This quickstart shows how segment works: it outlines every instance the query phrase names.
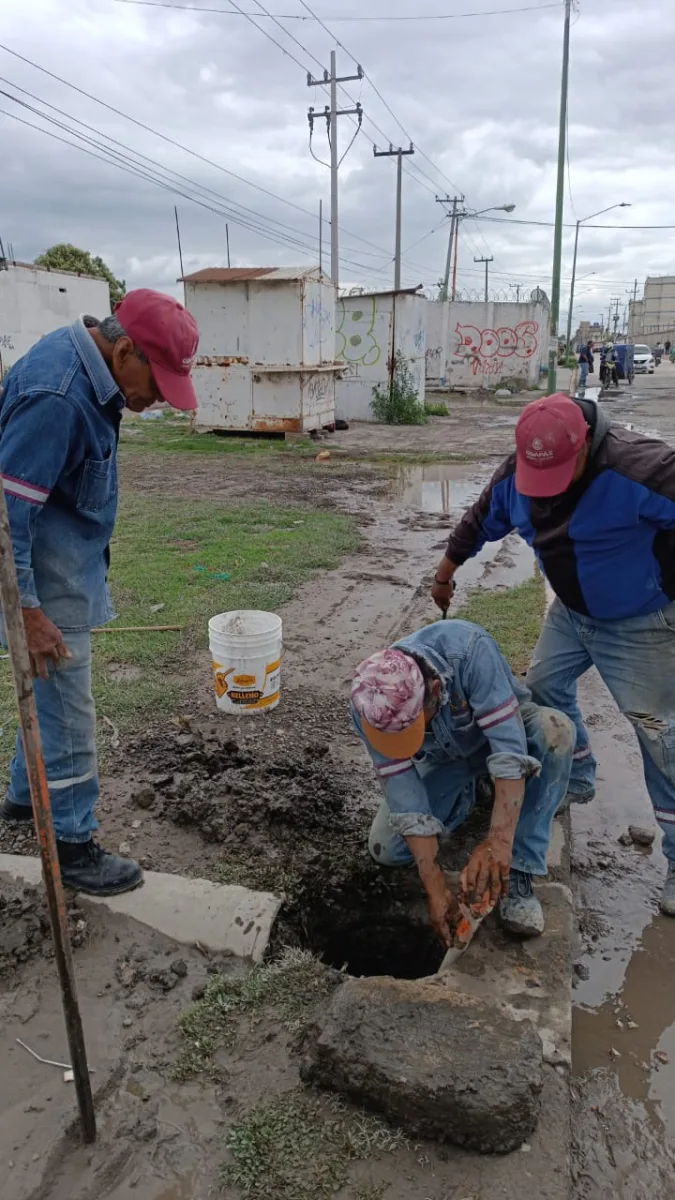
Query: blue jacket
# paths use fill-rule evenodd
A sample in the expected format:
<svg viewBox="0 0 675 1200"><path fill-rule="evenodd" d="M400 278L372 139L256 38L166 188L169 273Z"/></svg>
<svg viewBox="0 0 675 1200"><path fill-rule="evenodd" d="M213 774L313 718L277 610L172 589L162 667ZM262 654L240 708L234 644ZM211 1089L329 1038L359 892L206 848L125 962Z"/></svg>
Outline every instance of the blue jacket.
<svg viewBox="0 0 675 1200"><path fill-rule="evenodd" d="M450 536L446 554L458 566L477 553L486 542L500 539L515 529L535 551L542 568L560 601L575 612L600 619L622 619L657 612L675 600L675 450L661 441L610 423L605 413L591 401L577 401L593 433L591 455L585 476L560 496L545 500L528 498L518 492L515 483L515 453L501 465L476 503L467 511Z"/></svg>
<svg viewBox="0 0 675 1200"><path fill-rule="evenodd" d="M41 607L47 616L64 631L83 631L106 622L114 616L106 581L109 558L109 543L115 523L118 490L117 463L118 431L124 399L94 342L81 319L44 337L8 371L0 397L0 465L7 502L22 603L23 607Z"/></svg>
<svg viewBox="0 0 675 1200"><path fill-rule="evenodd" d="M439 708L427 731L422 749L413 759L394 761L379 754L364 737L358 715L352 707L353 722L369 753L389 807L391 824L401 836L428 836L443 833L443 825L432 813L423 780L425 775L444 763L468 758L480 752L487 753L486 767L494 778L520 779L539 772L541 764L529 754L520 706L531 701L530 691L516 679L493 638L480 626L461 620L437 621L400 641L395 646L414 653L427 661L440 677L442 688Z"/></svg>

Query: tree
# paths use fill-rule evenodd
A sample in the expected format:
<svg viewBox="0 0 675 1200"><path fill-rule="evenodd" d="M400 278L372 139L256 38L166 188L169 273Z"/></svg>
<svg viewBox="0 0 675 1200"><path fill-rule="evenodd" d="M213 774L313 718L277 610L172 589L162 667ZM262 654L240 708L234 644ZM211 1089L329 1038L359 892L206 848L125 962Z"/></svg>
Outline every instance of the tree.
<svg viewBox="0 0 675 1200"><path fill-rule="evenodd" d="M111 307L125 296L126 288L125 281L116 279L109 267L99 256L94 257L87 251L80 249L69 243L61 243L53 246L35 259L36 265L47 267L54 270L61 270L92 275L106 280L109 286Z"/></svg>

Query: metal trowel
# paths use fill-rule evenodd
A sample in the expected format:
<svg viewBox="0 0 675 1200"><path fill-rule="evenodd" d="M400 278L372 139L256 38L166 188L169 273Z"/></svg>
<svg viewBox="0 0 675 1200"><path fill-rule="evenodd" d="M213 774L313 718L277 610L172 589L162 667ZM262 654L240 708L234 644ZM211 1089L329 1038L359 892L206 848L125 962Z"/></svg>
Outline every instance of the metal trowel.
<svg viewBox="0 0 675 1200"><path fill-rule="evenodd" d="M495 906L488 891L478 907L478 912L474 913L468 906L460 902L453 930L454 944L446 953L438 969L437 975L440 976L448 971L466 951L479 927Z"/></svg>

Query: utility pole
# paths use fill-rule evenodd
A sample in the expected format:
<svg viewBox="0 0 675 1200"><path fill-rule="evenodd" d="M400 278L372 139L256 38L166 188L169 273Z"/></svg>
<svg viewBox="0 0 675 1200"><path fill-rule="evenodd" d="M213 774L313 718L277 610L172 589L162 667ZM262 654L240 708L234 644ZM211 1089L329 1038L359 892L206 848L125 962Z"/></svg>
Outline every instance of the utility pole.
<svg viewBox="0 0 675 1200"><path fill-rule="evenodd" d="M628 335L631 341L634 341L635 336L636 316L637 293L638 289L638 279L636 278L634 282L632 301L632 307L629 307L630 318Z"/></svg>
<svg viewBox="0 0 675 1200"><path fill-rule="evenodd" d="M485 263L485 303L488 304L489 294L488 290L489 278L489 265L493 260L493 257L474 257L474 263Z"/></svg>
<svg viewBox="0 0 675 1200"><path fill-rule="evenodd" d="M442 285L439 294L439 300L447 300L450 274L453 258L453 245L456 246L459 224L458 206L464 203L464 196L450 198L447 194L445 198L436 197L436 202L445 205L452 204L452 210L450 214L450 225L446 263ZM454 284L453 286L453 300L454 298Z"/></svg>
<svg viewBox="0 0 675 1200"><path fill-rule="evenodd" d="M323 114L326 120L330 148L331 194L331 278L337 288L339 284L338 192L338 173L341 160L338 156L338 117L343 116L357 116L359 130L361 126L364 111L358 101L353 109L337 109L337 84L362 80L364 76L361 66L357 64L357 74L353 75L338 77L336 73L336 52L331 50L330 61L330 74L324 70L324 77L320 80L315 79L308 73L307 84L310 88L330 84L330 104L325 106ZM314 123L317 114L311 106L308 112L310 131L310 149Z"/></svg>
<svg viewBox="0 0 675 1200"><path fill-rule="evenodd" d="M557 390L557 357L560 302L564 193L566 149L566 130L567 124L571 0L565 0L565 7L559 124L557 181L554 242L552 276L548 381L547 394L552 394Z"/></svg>
<svg viewBox="0 0 675 1200"><path fill-rule="evenodd" d="M520 298L521 288L524 286L519 283L511 283L510 286L516 289L516 303L520 303Z"/></svg>
<svg viewBox="0 0 675 1200"><path fill-rule="evenodd" d="M412 142L407 150L400 147L395 149L391 143L387 151L379 151L375 145L373 151L374 157L397 157L396 219L395 217L395 227L394 290L399 292L401 285L401 236L402 214L402 156L415 154Z"/></svg>
<svg viewBox="0 0 675 1200"><path fill-rule="evenodd" d="M321 198L319 201L319 274L321 278L323 274L323 203Z"/></svg>
<svg viewBox="0 0 675 1200"><path fill-rule="evenodd" d="M610 301L610 313L611 311L611 306L614 305L614 314L612 318L613 328L613 337L615 342L616 340L619 318L619 309L620 297L612 297Z"/></svg>

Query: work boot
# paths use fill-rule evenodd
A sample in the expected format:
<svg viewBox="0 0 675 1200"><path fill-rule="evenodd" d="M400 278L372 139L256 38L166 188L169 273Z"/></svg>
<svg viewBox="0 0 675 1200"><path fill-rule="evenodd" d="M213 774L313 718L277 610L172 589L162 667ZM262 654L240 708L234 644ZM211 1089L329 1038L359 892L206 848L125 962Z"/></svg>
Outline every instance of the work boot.
<svg viewBox="0 0 675 1200"><path fill-rule="evenodd" d="M523 938L538 936L543 933L545 926L544 914L539 900L534 892L532 884L532 875L512 868L510 872L509 894L500 899L498 911L502 926L509 933Z"/></svg>
<svg viewBox="0 0 675 1200"><path fill-rule="evenodd" d="M26 823L33 821L33 813L31 805L19 805L6 798L0 805L0 819L9 822L19 822Z"/></svg>
<svg viewBox="0 0 675 1200"><path fill-rule="evenodd" d="M138 863L131 859L116 855L104 849L92 839L85 843L71 843L57 840L57 847L63 885L93 896L112 896L135 889L143 882L143 872Z"/></svg>
<svg viewBox="0 0 675 1200"><path fill-rule="evenodd" d="M660 901L660 908L662 913L671 917L675 917L675 862L669 862L667 875Z"/></svg>
<svg viewBox="0 0 675 1200"><path fill-rule="evenodd" d="M561 802L556 811L556 815L560 815L568 811L571 804L586 804L591 802L595 797L595 789L592 787L580 792L572 791L568 791Z"/></svg>

